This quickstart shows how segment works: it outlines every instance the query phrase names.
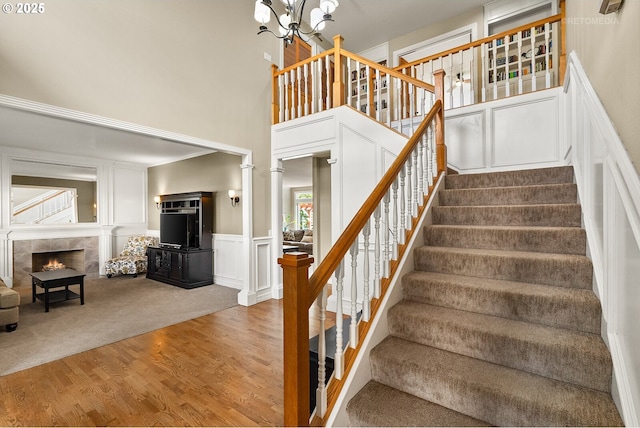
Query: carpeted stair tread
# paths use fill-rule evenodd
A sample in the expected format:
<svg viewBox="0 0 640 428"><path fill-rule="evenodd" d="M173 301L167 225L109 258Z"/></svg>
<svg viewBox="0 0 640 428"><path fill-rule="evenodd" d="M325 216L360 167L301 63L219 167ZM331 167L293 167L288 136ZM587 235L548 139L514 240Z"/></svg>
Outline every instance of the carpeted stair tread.
<svg viewBox="0 0 640 428"><path fill-rule="evenodd" d="M470 417L374 381L369 381L350 401L347 407L349 417L349 426L356 427L387 426L385 427L416 426L432 427L449 426L455 427L462 426L488 426L487 423Z"/></svg>
<svg viewBox="0 0 640 428"><path fill-rule="evenodd" d="M525 186L494 187L488 188L456 189L448 189L442 190L439 194L440 205L455 206L512 205L558 204L569 203L576 203L577 199L577 186L574 184L560 184Z"/></svg>
<svg viewBox="0 0 640 428"><path fill-rule="evenodd" d="M372 378L376 381L494 425L509 426L623 426L615 405L609 394L472 358L392 337L387 337L371 351Z"/></svg>
<svg viewBox="0 0 640 428"><path fill-rule="evenodd" d="M591 261L585 256L566 254L548 254L544 253L441 247L422 246L414 250L414 262L416 270L445 273L496 279L568 287L591 289L593 273Z"/></svg>
<svg viewBox="0 0 640 428"><path fill-rule="evenodd" d="M509 205L487 206L439 206L433 208L433 224L485 225L538 226L565 227L581 227L581 213L579 204L546 204L544 205Z"/></svg>
<svg viewBox="0 0 640 428"><path fill-rule="evenodd" d="M402 282L404 299L427 304L480 313L517 320L599 334L601 330L601 305L595 293L590 289L569 288L518 282L421 271L414 271L404 276Z"/></svg>
<svg viewBox="0 0 640 428"><path fill-rule="evenodd" d="M436 246L491 249L572 254L584 255L586 251L586 234L584 229L576 227L545 227L523 226L485 226L463 225L432 225L425 227L424 232L425 245Z"/></svg>
<svg viewBox="0 0 640 428"><path fill-rule="evenodd" d="M569 166L515 171L511 171L488 173L447 175L445 183L446 189L499 187L568 183L573 183L573 168Z"/></svg>
<svg viewBox="0 0 640 428"><path fill-rule="evenodd" d="M402 301L388 311L389 331L390 335L425 345L472 357L551 378L606 392L610 391L612 362L607 349L599 335L547 326L414 302Z"/></svg>

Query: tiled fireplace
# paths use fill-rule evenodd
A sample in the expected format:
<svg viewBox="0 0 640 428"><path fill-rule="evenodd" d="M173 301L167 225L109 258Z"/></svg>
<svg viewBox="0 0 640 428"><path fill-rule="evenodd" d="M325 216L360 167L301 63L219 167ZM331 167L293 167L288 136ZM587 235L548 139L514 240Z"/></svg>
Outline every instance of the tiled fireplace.
<svg viewBox="0 0 640 428"><path fill-rule="evenodd" d="M13 241L13 285L17 288L31 287L31 278L28 273L43 270L43 266L54 260L65 265L65 267L74 269L85 273L89 276L99 276L99 237L83 237L48 239L24 240Z"/></svg>

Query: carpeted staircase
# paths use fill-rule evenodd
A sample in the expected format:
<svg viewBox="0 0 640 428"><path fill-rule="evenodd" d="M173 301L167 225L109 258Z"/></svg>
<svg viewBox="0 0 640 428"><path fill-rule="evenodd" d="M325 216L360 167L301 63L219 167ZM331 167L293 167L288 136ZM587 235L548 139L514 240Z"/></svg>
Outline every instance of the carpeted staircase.
<svg viewBox="0 0 640 428"><path fill-rule="evenodd" d="M445 189L439 194L440 206L433 209L433 225L424 228L425 245L414 252L416 270L403 278L404 300L388 310L390 335L370 352L372 379L349 403L347 409L351 426L621 426L623 422L611 397L612 364L610 355L600 335L601 317L600 303L592 290L592 264L586 256L586 240L571 166L512 172L447 176Z"/></svg>

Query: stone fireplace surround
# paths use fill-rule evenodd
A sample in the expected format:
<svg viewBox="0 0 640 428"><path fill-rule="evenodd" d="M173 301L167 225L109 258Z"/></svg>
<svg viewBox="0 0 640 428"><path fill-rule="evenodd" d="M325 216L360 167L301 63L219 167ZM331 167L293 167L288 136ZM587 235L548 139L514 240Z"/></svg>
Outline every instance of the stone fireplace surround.
<svg viewBox="0 0 640 428"><path fill-rule="evenodd" d="M80 237L45 239L19 240L13 242L13 287L18 288L31 287L31 278L29 274L34 271L33 266L33 253L61 252L79 250L83 250L84 257L76 257L74 262L82 264L84 266L68 266L82 271L89 276L98 276L99 272L99 237L95 236L91 237ZM37 271L41 270L41 266L37 266L35 270Z"/></svg>

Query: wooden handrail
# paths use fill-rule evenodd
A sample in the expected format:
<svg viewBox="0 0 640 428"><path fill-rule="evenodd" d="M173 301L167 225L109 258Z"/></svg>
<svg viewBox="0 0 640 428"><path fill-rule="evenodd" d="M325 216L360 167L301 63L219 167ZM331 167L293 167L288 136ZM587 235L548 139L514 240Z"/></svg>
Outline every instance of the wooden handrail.
<svg viewBox="0 0 640 428"><path fill-rule="evenodd" d="M444 145L444 70L434 72L436 84L434 88L436 99L432 107L396 158L310 278L307 272L313 259L305 253L287 253L277 260L283 268L284 318L284 365L285 369L284 392L285 399L284 418L284 426L308 426L310 414L309 401L309 342L308 335L309 321L308 316L309 310L371 217L414 152L430 125L435 121L436 125L435 138L437 156L446 156ZM339 391L354 362L357 351L361 346L361 342L357 342L355 349L349 349L345 355L345 364L342 380L332 379L328 387L327 411L333 408ZM398 262L393 262L388 278L383 279L383 294L386 290L398 266ZM445 172L446 160L437 159L438 177ZM372 316L375 316L382 298L372 300ZM371 323L363 322L357 327L365 335L368 331ZM398 254L399 259L407 248L401 244ZM407 236L416 232L414 227L406 231Z"/></svg>
<svg viewBox="0 0 640 428"><path fill-rule="evenodd" d="M443 109L442 101L438 98L429 112L425 117L413 135L366 200L325 257L322 262L315 270L309 281L309 287L308 306L312 304L337 268L339 264L366 223L369 219L400 171L420 140L427 128ZM439 143L436 139L436 147L444 146L444 142ZM439 172L443 170L439 166Z"/></svg>
<svg viewBox="0 0 640 428"><path fill-rule="evenodd" d="M548 23L554 23L562 20L563 16L563 12L546 18L542 19L490 36L432 55L395 67L394 70L403 70L426 62L453 54L475 47L481 46L482 44L491 42L495 40L504 38L504 37Z"/></svg>

